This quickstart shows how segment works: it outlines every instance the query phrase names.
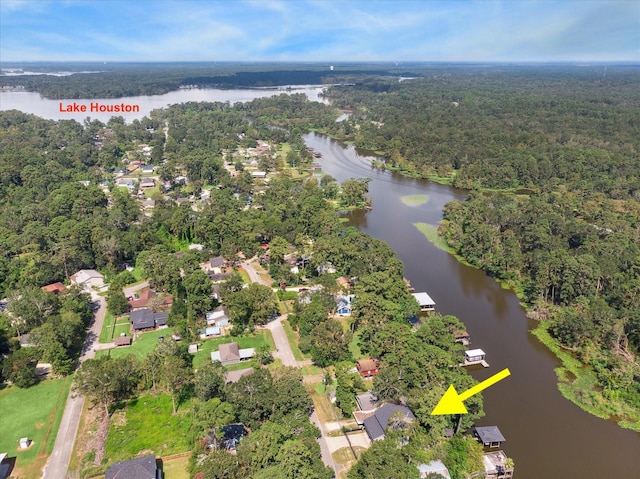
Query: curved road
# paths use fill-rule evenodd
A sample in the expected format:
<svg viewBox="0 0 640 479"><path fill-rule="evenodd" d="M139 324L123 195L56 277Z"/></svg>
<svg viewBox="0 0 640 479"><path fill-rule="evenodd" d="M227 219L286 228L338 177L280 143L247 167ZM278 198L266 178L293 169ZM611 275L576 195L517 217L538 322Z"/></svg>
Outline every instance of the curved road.
<svg viewBox="0 0 640 479"><path fill-rule="evenodd" d="M63 479L67 477L67 472L73 448L84 403L84 397L77 394L71 389L68 397L52 453L43 469L42 479ZM106 313L106 303L105 299L92 293L92 300L100 305L95 314L87 334L80 359L80 363L95 356L94 346L98 341Z"/></svg>

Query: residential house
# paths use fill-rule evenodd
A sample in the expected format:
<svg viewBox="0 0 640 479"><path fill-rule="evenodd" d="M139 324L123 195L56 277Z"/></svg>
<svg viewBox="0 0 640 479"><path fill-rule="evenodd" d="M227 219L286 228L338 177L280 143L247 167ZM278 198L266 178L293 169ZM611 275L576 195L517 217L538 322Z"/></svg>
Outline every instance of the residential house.
<svg viewBox="0 0 640 479"><path fill-rule="evenodd" d="M452 479L447 468L440 460L435 460L425 464L419 464L417 467L419 471L420 478L427 478L431 474L438 474L446 479Z"/></svg>
<svg viewBox="0 0 640 479"><path fill-rule="evenodd" d="M155 200L148 198L144 200L143 200L141 204L142 204L142 208L145 210L152 209L155 207Z"/></svg>
<svg viewBox="0 0 640 479"><path fill-rule="evenodd" d="M29 347L35 347L35 344L31 342L30 333L25 333L20 336L19 343L22 348Z"/></svg>
<svg viewBox="0 0 640 479"><path fill-rule="evenodd" d="M153 178L143 178L140 182L140 188L142 189L151 188L155 187L155 182Z"/></svg>
<svg viewBox="0 0 640 479"><path fill-rule="evenodd" d="M42 287L40 288L44 291L49 292L56 294L60 294L59 293L64 291L66 288L61 282L57 282Z"/></svg>
<svg viewBox="0 0 640 479"><path fill-rule="evenodd" d="M133 310L149 307L152 298L158 295L150 287L145 287L138 291L128 300L130 308ZM170 307L173 302L173 298L169 295L165 294L160 297L156 303L159 307Z"/></svg>
<svg viewBox="0 0 640 479"><path fill-rule="evenodd" d="M351 283L346 277L342 276L336 279L336 282L338 286L341 290L347 291L351 289Z"/></svg>
<svg viewBox="0 0 640 479"><path fill-rule="evenodd" d="M335 297L336 303L336 314L343 316L347 316L351 315L352 307L352 302L355 296L356 295L338 295Z"/></svg>
<svg viewBox="0 0 640 479"><path fill-rule="evenodd" d="M141 168L142 173L146 173L150 174L154 172L156 167L152 164L147 164L149 165L141 165L140 170Z"/></svg>
<svg viewBox="0 0 640 479"><path fill-rule="evenodd" d="M132 312L130 316L130 320L131 326L134 331L141 331L164 327L167 325L168 312L154 312L153 310L145 308L146 309L139 309Z"/></svg>
<svg viewBox="0 0 640 479"><path fill-rule="evenodd" d="M221 255L216 257L212 257L206 262L200 264L201 269L205 272L208 273L220 274L223 273L223 269L225 264L225 260Z"/></svg>
<svg viewBox="0 0 640 479"><path fill-rule="evenodd" d="M137 184L136 180L131 178L120 178L116 180L116 186L123 187L125 187L131 191L135 189Z"/></svg>
<svg viewBox="0 0 640 479"><path fill-rule="evenodd" d="M228 326L231 323L225 311L221 306L215 310L206 313L206 318L207 324L211 326L222 327Z"/></svg>
<svg viewBox="0 0 640 479"><path fill-rule="evenodd" d="M123 461L115 463L105 472L105 479L161 479L162 474L161 470L157 467L155 454L132 459L127 461Z"/></svg>
<svg viewBox="0 0 640 479"><path fill-rule="evenodd" d="M368 358L356 361L356 368L360 374L363 378L367 378L375 375L379 372L380 362L377 358Z"/></svg>
<svg viewBox="0 0 640 479"><path fill-rule="evenodd" d="M5 460L8 454L6 453L0 453L0 479L6 479L11 472L15 463L15 459L11 460Z"/></svg>
<svg viewBox="0 0 640 479"><path fill-rule="evenodd" d="M220 336L221 334L221 329L218 327L213 326L198 330L199 338L204 339L216 336Z"/></svg>
<svg viewBox="0 0 640 479"><path fill-rule="evenodd" d="M379 406L378 398L371 393L371 390L364 393L356 396L356 400L360 411L354 411L353 415L357 424L362 426L365 420L373 415L375 411Z"/></svg>
<svg viewBox="0 0 640 479"><path fill-rule="evenodd" d="M70 280L73 285L77 285L89 292L93 289L101 289L104 285L104 276L95 270L81 270L71 276Z"/></svg>
<svg viewBox="0 0 640 479"><path fill-rule="evenodd" d="M365 430L371 441L380 440L384 439L386 430L390 423L393 415L399 415L405 422L411 422L416 418L410 409L404 406L392 404L386 404L379 408L369 417L364 420L363 424Z"/></svg>
<svg viewBox="0 0 640 479"><path fill-rule="evenodd" d="M232 342L234 343L221 344L218 351L211 352L211 358L213 362L221 362L223 366L232 364L236 364L242 361L251 359L255 354L255 349L253 348L239 349L238 343Z"/></svg>
<svg viewBox="0 0 640 479"><path fill-rule="evenodd" d="M221 427L221 431L223 434L223 440L222 445L226 450L235 451L237 445L241 440L248 432L244 425L240 423L226 425Z"/></svg>

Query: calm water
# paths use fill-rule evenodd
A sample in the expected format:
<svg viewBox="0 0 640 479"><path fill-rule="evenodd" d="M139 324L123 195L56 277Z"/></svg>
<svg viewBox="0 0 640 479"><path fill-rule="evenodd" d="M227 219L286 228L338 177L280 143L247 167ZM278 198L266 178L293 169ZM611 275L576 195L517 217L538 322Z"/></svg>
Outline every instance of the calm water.
<svg viewBox="0 0 640 479"><path fill-rule="evenodd" d="M396 252L405 265L405 273L417 291L427 291L435 301L440 312L457 316L466 324L472 339L472 347L484 349L491 368L473 372L475 379L483 380L508 366L512 375L483 392L486 415L477 425L498 425L506 439L503 449L516 462L515 478L522 479L596 479L611 477L631 479L640 477L640 434L619 428L613 422L599 419L586 413L562 397L557 388L554 370L559 364L552 354L529 332L536 324L527 319L514 293L505 290L482 272L461 264L448 254L434 247L412 224L418 222L439 224L443 207L448 201L465 198L464 192L426 181L410 179L394 173L372 170L368 163L369 159L358 155L353 147L346 147L326 137L312 133L305 135L306 144L321 154L322 169L342 182L351 177L371 177L370 190L374 209L369 212L355 212L350 215L351 224L379 239L386 241ZM429 202L419 206L406 206L401 200L402 196L428 194Z"/></svg>
<svg viewBox="0 0 640 479"><path fill-rule="evenodd" d="M304 93L311 101L325 101L318 96L324 88L320 86L292 86L290 90L284 87L273 89L234 89L230 90L208 89L188 89L175 91L162 95L129 97L116 99L66 100L52 100L41 97L39 93L25 92L0 92L0 110L8 110L15 109L52 120L72 119L82 123L88 116L106 123L114 113L104 113L60 112L60 103L63 102L63 108L75 101L79 105L86 105L88 111L92 102L104 105L118 105L122 103L130 105L139 105L140 111L136 113L121 113L115 114L125 118L127 123L148 116L152 110L165 107L172 104L191 102L229 102L233 104L237 102L246 102L258 98L267 97L285 93Z"/></svg>

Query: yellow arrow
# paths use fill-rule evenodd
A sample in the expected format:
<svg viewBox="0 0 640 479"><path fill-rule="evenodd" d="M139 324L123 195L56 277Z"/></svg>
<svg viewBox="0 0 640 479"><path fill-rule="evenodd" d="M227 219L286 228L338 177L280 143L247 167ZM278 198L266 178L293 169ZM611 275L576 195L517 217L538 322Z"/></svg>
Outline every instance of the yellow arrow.
<svg viewBox="0 0 640 479"><path fill-rule="evenodd" d="M491 386L501 380L507 377L511 374L508 367L462 393L458 394L453 385L450 386L431 413L431 415L466 414L468 413L463 401Z"/></svg>

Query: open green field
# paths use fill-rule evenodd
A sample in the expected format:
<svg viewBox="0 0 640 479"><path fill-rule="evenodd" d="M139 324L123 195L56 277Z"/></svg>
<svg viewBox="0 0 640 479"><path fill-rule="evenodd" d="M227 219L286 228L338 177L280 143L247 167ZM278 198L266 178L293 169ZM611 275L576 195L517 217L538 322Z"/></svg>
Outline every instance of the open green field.
<svg viewBox="0 0 640 479"><path fill-rule="evenodd" d="M0 412L2 416L0 434L0 451L8 453L9 458L16 457L16 467L12 476L28 479L38 479L41 475L41 469L53 447L71 383L72 377L46 380L30 388L22 389L12 386L0 391ZM25 451L18 451L18 440L23 437L27 437L33 441L32 447Z"/></svg>
<svg viewBox="0 0 640 479"><path fill-rule="evenodd" d="M158 330L141 333L138 338L134 340L131 346L117 348L109 350L102 350L97 352L97 357L108 355L115 358L122 357L132 354L141 360L147 357L155 348L158 342L158 338L161 336L170 341L173 333L173 328L168 328L166 329Z"/></svg>
<svg viewBox="0 0 640 479"><path fill-rule="evenodd" d="M236 336L225 336L215 339L206 340L201 343L199 351L194 355L193 362L193 367L197 369L211 360L211 352L217 350L221 344L237 342L240 348L258 348L265 344L268 345L270 351L274 351L275 347L271 334L268 330L258 330L250 335ZM252 366L247 362L243 362L239 369Z"/></svg>
<svg viewBox="0 0 640 479"><path fill-rule="evenodd" d="M179 408L176 415L172 415L172 404L171 397L165 393L156 396L146 395L128 402L124 409L113 414L106 443L105 456L110 463L133 458L143 451L161 456L181 453L189 450L189 445L187 439L188 431L191 424L191 413L190 402Z"/></svg>

